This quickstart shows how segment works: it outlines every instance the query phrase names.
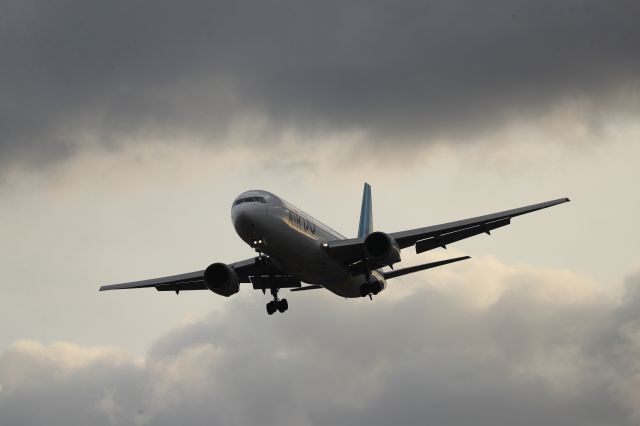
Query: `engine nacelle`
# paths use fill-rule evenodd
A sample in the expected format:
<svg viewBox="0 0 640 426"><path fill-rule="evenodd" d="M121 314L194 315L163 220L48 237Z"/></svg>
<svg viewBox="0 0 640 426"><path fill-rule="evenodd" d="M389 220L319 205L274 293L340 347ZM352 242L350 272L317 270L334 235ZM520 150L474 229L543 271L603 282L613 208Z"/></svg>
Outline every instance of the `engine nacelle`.
<svg viewBox="0 0 640 426"><path fill-rule="evenodd" d="M386 233L377 231L370 234L365 238L364 245L365 254L379 265L392 265L400 261L400 249L396 241Z"/></svg>
<svg viewBox="0 0 640 426"><path fill-rule="evenodd" d="M215 293L223 296L228 297L238 292L240 281L236 271L228 265L223 263L214 263L207 267L204 273L204 280L206 287Z"/></svg>

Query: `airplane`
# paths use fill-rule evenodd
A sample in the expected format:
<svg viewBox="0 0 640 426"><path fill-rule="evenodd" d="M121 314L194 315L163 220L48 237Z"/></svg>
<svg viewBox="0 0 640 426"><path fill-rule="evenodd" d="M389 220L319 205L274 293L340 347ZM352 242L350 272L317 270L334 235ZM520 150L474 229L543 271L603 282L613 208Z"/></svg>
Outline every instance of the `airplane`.
<svg viewBox="0 0 640 426"><path fill-rule="evenodd" d="M235 199L231 208L233 226L241 239L258 253L256 257L229 264L217 262L200 271L140 281L102 286L99 291L154 287L160 291L209 290L221 296L230 297L238 292L241 283L248 283L265 294L268 289L273 299L265 305L270 316L278 310L281 314L288 310L288 300L278 296L280 289L287 288L292 292L323 289L345 298L358 298L375 296L387 287L387 280L424 270L468 259L468 255L394 270L393 266L401 260L401 249L414 247L417 254L449 245L455 242L509 225L512 218L570 201L567 197L463 220L398 232L387 233L373 230L371 185L364 183L357 238L347 238L290 203L267 191L253 190L244 192Z"/></svg>

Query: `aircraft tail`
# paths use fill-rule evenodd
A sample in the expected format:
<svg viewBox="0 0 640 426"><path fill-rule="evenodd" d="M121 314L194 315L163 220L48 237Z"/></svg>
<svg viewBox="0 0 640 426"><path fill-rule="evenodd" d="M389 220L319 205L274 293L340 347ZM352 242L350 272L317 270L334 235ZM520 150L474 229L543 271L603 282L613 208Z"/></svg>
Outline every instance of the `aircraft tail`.
<svg viewBox="0 0 640 426"><path fill-rule="evenodd" d="M371 186L365 182L363 192L361 209L359 225L358 230L358 238L364 238L368 235L373 231L372 210L371 190Z"/></svg>

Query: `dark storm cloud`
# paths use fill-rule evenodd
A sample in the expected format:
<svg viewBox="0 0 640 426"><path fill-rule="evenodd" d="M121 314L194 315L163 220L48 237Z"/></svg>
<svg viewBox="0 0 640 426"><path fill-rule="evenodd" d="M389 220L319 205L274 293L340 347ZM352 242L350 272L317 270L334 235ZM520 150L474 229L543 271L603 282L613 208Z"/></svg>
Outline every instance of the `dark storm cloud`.
<svg viewBox="0 0 640 426"><path fill-rule="evenodd" d="M186 135L213 141L225 134L230 124L247 116L264 117L272 130L291 128L313 133L360 128L381 142L421 137L496 124L505 114L535 112L565 98L582 97L595 103L611 91L636 84L640 69L640 31L637 24L640 5L634 0L607 2L593 0L541 1L322 2L129 1L95 2L64 0L59 2L4 0L0 22L0 161L25 160L44 162L67 155L87 140L115 146L126 140L145 138L169 140Z"/></svg>
<svg viewBox="0 0 640 426"><path fill-rule="evenodd" d="M571 297L545 297L566 277L559 273L542 279L535 275L511 274L504 283L510 287L488 308L473 307L452 296L422 286L408 298L366 305L359 303L337 303L332 296L320 297L296 312L294 304L286 316L268 318L261 309L241 302L228 311L176 330L157 341L143 364L112 350L89 350L69 345L47 347L34 343L19 343L0 354L0 423L13 425L138 424L168 425L183 424L254 424L447 425L571 425L637 425L639 388L640 313L640 275L629 278L622 303L612 303L597 297L571 301Z"/></svg>

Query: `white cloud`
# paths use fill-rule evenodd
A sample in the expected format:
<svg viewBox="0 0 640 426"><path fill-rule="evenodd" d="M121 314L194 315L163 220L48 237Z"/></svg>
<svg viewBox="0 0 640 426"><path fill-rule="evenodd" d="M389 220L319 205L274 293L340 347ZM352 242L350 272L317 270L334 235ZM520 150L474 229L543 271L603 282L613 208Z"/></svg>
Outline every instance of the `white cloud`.
<svg viewBox="0 0 640 426"><path fill-rule="evenodd" d="M317 424L340 423L377 425L395 421L402 424L556 424L561 425L634 424L640 414L636 405L640 383L637 360L640 356L639 275L629 277L623 299L603 298L601 289L585 278L566 271L508 265L486 259L464 268L452 268L438 275L433 286L430 274L416 274L413 283L398 281L391 286L407 286L403 297L378 296L373 302L362 299L342 302L320 292L316 298L300 299L285 316L267 317L251 299L239 299L230 309L180 327L158 339L143 360L111 347L85 347L69 343L17 342L0 354L0 381L5 389L0 395L0 423L16 425L133 424ZM463 288L478 288L472 297L465 296ZM483 290L491 295L489 304Z"/></svg>

